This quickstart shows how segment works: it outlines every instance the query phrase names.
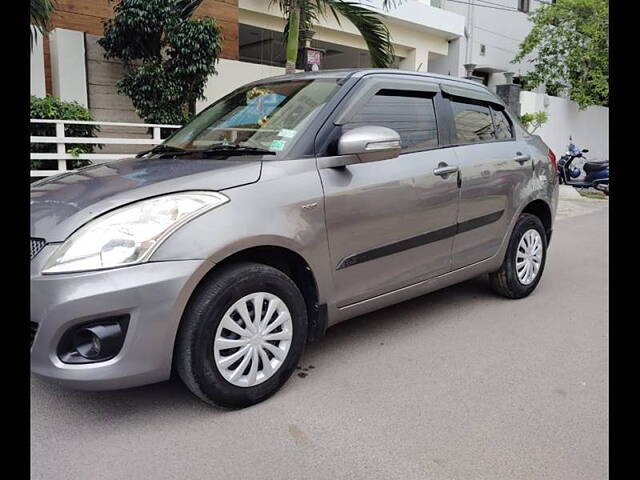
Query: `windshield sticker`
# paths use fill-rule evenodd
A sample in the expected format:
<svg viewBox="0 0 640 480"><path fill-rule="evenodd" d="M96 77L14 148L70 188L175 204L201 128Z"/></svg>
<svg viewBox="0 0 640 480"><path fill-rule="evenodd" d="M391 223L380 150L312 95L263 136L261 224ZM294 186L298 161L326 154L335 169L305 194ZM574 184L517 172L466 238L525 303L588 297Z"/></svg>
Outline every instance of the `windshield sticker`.
<svg viewBox="0 0 640 480"><path fill-rule="evenodd" d="M282 140L273 140L270 147L273 150L279 151L283 150L286 144L286 141Z"/></svg>
<svg viewBox="0 0 640 480"><path fill-rule="evenodd" d="M279 131L278 136L288 138L293 138L296 134L297 133L296 130L290 129L286 129L284 128Z"/></svg>

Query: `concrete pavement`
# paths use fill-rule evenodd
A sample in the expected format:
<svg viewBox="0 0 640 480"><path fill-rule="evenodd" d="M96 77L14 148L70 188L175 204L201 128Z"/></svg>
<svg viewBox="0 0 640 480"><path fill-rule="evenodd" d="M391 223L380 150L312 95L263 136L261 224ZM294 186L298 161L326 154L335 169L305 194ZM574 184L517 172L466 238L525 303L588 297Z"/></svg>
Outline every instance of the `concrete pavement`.
<svg viewBox="0 0 640 480"><path fill-rule="evenodd" d="M560 219L572 216L580 215L596 211L604 206L608 205L608 200L597 199L585 197L583 196L573 187L565 185L560 185L559 202L556 218Z"/></svg>
<svg viewBox="0 0 640 480"><path fill-rule="evenodd" d="M561 216L556 223L544 277L533 295L517 302L492 295L482 277L329 328L326 339L308 348L299 370L276 396L259 405L233 413L210 408L191 395L178 380L124 391L91 393L63 390L32 377L31 463L33 479L249 479L517 479L600 480L608 477L608 210L600 200L597 208Z"/></svg>

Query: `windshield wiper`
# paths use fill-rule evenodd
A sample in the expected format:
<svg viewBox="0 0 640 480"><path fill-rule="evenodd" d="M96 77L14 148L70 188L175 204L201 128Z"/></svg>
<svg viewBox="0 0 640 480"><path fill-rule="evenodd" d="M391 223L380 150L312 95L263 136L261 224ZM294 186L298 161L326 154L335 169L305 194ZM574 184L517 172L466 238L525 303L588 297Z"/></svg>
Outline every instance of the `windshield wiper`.
<svg viewBox="0 0 640 480"><path fill-rule="evenodd" d="M136 156L137 159L147 154L152 153L164 153L168 152L183 153L190 152L185 149L164 144L160 144L153 148L142 152L139 152Z"/></svg>
<svg viewBox="0 0 640 480"><path fill-rule="evenodd" d="M257 147L247 146L232 144L217 144L208 147L204 150L200 150L201 153L210 153L221 152L235 154L241 154L239 155L250 153L269 155L276 155L276 152L270 150Z"/></svg>
<svg viewBox="0 0 640 480"><path fill-rule="evenodd" d="M197 154L218 153L218 152L233 155L255 154L258 155L262 154L267 155L276 155L276 152L258 147L245 146L233 144L217 144L202 150L189 150L162 144L150 150L138 153L135 158L138 158L149 153L170 153L176 156L180 156Z"/></svg>

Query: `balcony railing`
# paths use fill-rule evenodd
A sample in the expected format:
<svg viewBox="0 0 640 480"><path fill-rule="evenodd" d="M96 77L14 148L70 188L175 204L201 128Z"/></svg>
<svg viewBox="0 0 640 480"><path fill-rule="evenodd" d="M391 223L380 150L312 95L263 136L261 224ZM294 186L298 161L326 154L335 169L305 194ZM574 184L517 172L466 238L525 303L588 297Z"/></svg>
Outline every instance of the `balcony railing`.
<svg viewBox="0 0 640 480"><path fill-rule="evenodd" d="M162 129L174 130L180 128L180 125L172 125L110 122L31 119L31 124L55 124L55 136L31 136L29 141L33 144L51 144L56 146L56 151L51 153L30 153L30 160L57 161L57 169L31 169L31 177L41 177L53 175L68 171L67 160L87 160L93 163L100 163L135 155L139 151L147 149L162 142ZM137 129L144 129L138 135L130 137L66 137L65 132L65 125L91 125L110 128L110 130L127 129L122 134L130 135ZM74 155L67 152L67 144L97 144L109 146L130 145L130 150L126 150L122 153L90 153ZM153 132L149 138L149 131Z"/></svg>

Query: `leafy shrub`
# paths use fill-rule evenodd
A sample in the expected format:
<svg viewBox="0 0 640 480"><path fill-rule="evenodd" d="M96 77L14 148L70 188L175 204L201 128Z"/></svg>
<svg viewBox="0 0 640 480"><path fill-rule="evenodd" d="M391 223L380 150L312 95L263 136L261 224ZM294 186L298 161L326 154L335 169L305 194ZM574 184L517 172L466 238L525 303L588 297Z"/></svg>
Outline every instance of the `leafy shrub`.
<svg viewBox="0 0 640 480"><path fill-rule="evenodd" d="M555 96L559 96L565 89L564 85L558 82L550 82L545 85L545 91L547 95Z"/></svg>
<svg viewBox="0 0 640 480"><path fill-rule="evenodd" d="M534 113L525 113L520 116L520 120L524 128L531 133L535 132L539 127L548 121L548 114L544 111L539 111Z"/></svg>
<svg viewBox="0 0 640 480"><path fill-rule="evenodd" d="M30 109L30 119L76 120L93 121L88 109L76 102L67 102L53 96L49 96L42 98L31 96ZM65 125L65 137L96 137L100 127L93 125L75 125ZM48 123L31 123L31 136L56 136L56 125ZM98 144L66 144L66 152L75 156L86 153L93 153L96 147L103 148ZM56 144L41 143L31 143L31 152L38 153L57 153ZM91 162L85 160L69 160L66 167L72 169L86 165ZM30 168L35 169L44 168L44 160L32 160Z"/></svg>
<svg viewBox="0 0 640 480"><path fill-rule="evenodd" d="M105 58L120 58L123 62L126 74L117 84L118 92L130 98L139 116L147 123L164 124L184 124L190 119L196 100L204 98L204 88L209 76L217 73L215 68L221 49L221 29L213 18L190 18L203 0L123 0L114 7L114 18L106 21L104 36L97 43L105 49Z"/></svg>

